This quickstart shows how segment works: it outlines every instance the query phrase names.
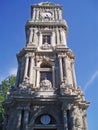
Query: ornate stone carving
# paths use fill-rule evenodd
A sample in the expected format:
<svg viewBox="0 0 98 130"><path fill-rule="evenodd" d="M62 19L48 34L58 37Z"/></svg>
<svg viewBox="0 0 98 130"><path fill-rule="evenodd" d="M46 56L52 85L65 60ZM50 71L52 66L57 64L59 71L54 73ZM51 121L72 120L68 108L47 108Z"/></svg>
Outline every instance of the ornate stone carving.
<svg viewBox="0 0 98 130"><path fill-rule="evenodd" d="M65 76L64 78L60 85L60 94L62 95L66 95L66 94L70 95L73 94L72 91L72 85L69 85Z"/></svg>
<svg viewBox="0 0 98 130"><path fill-rule="evenodd" d="M82 102L83 101L85 100L83 92L80 87L77 87L74 91L74 92Z"/></svg>
<svg viewBox="0 0 98 130"><path fill-rule="evenodd" d="M83 127L83 123L82 116L81 109L77 108L79 107L77 105L74 110L75 120L75 126L78 127L82 128Z"/></svg>
<svg viewBox="0 0 98 130"><path fill-rule="evenodd" d="M48 80L47 80L46 76L45 79L41 81L40 86L40 90L46 91L51 90L53 90L51 82Z"/></svg>
<svg viewBox="0 0 98 130"><path fill-rule="evenodd" d="M45 50L52 49L52 46L50 44L46 43L44 43L41 47L41 49Z"/></svg>

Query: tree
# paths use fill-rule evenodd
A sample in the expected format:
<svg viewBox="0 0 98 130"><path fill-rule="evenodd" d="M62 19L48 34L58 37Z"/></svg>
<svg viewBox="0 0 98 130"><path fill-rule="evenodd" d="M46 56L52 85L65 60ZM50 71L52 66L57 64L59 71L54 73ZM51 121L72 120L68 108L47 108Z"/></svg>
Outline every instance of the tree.
<svg viewBox="0 0 98 130"><path fill-rule="evenodd" d="M4 110L2 104L2 102L6 99L7 95L7 93L11 87L12 86L16 85L15 84L16 76L14 75L10 75L12 76L9 76L4 80L1 82L0 87L0 130L2 130L2 124L4 117Z"/></svg>

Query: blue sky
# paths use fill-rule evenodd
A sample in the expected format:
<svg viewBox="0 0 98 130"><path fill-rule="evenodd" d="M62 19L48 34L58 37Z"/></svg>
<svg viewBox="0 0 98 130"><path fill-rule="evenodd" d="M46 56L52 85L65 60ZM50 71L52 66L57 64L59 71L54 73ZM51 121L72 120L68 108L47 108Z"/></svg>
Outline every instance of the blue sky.
<svg viewBox="0 0 98 130"><path fill-rule="evenodd" d="M62 5L63 7L63 18L67 20L68 26L68 36L67 40L68 42L68 46L72 49L76 56L75 65L76 74L78 85L81 86L82 90L85 92L85 96L87 101L91 102L91 104L87 111L88 129L89 130L97 130L98 128L98 93L98 89L97 85L98 77L98 64L97 60L98 56L98 44L97 46L98 40L97 36L98 30L98 1L96 0L80 0L82 1L77 0L71 1L73 0L50 0L50 2L56 3ZM17 65L16 53L17 53L24 47L26 42L25 35L25 29L24 27L27 20L30 19L30 5L44 1L46 0L12 0L8 1L4 0L0 0L0 81L1 81L6 77L11 74L16 73Z"/></svg>

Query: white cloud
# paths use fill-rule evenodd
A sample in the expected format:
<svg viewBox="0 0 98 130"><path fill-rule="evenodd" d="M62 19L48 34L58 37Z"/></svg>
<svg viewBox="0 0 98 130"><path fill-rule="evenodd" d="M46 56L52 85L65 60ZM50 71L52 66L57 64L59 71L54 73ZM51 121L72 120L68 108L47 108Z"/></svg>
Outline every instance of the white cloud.
<svg viewBox="0 0 98 130"><path fill-rule="evenodd" d="M94 73L86 84L84 88L84 90L85 92L88 88L94 81L98 76L98 70L96 71L94 72L96 73Z"/></svg>

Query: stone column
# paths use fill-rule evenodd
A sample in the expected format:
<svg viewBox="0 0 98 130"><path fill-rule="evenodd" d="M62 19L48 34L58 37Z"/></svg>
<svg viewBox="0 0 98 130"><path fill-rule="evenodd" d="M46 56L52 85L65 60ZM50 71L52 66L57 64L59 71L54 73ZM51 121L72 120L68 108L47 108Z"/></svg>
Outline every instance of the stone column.
<svg viewBox="0 0 98 130"><path fill-rule="evenodd" d="M68 56L65 54L64 62L66 69L65 67L66 73L66 79L68 84L72 84L72 75L70 63Z"/></svg>
<svg viewBox="0 0 98 130"><path fill-rule="evenodd" d="M37 71L37 75L36 78L37 76L36 83L36 87L38 88L39 87L40 79L40 73L38 69Z"/></svg>
<svg viewBox="0 0 98 130"><path fill-rule="evenodd" d="M30 67L30 84L34 83L32 82L33 80L33 73L34 61L34 57L33 56L29 57L31 58Z"/></svg>
<svg viewBox="0 0 98 130"><path fill-rule="evenodd" d="M55 46L55 31L53 30L52 34L52 38L51 42L52 46Z"/></svg>
<svg viewBox="0 0 98 130"><path fill-rule="evenodd" d="M66 110L63 110L63 120L64 126L64 130L68 130L67 121L67 114Z"/></svg>
<svg viewBox="0 0 98 130"><path fill-rule="evenodd" d="M33 39L33 43L36 44L37 44L37 38L38 40L37 36L36 32L37 34L37 30L36 29L32 30L35 32L33 32L34 34Z"/></svg>
<svg viewBox="0 0 98 130"><path fill-rule="evenodd" d="M28 44L29 43L30 31L28 28L26 31L26 43Z"/></svg>
<svg viewBox="0 0 98 130"><path fill-rule="evenodd" d="M74 65L74 61L72 61L72 77L73 81L73 85L76 89L77 85L76 78Z"/></svg>
<svg viewBox="0 0 98 130"><path fill-rule="evenodd" d="M65 33L63 29L60 29L61 35L61 44L64 45L65 45Z"/></svg>
<svg viewBox="0 0 98 130"><path fill-rule="evenodd" d="M67 56L65 56L64 59L64 66L65 76L67 79L67 68L68 70L67 63Z"/></svg>
<svg viewBox="0 0 98 130"><path fill-rule="evenodd" d="M36 20L38 20L39 12L38 8L37 10L36 8Z"/></svg>
<svg viewBox="0 0 98 130"><path fill-rule="evenodd" d="M30 111L26 110L24 112L23 125L23 130L28 130L28 124L29 112Z"/></svg>
<svg viewBox="0 0 98 130"><path fill-rule="evenodd" d="M62 10L60 8L59 13L59 20L62 20Z"/></svg>
<svg viewBox="0 0 98 130"><path fill-rule="evenodd" d="M55 7L55 20L57 20L57 9Z"/></svg>
<svg viewBox="0 0 98 130"><path fill-rule="evenodd" d="M59 21L59 9L57 9L57 18Z"/></svg>
<svg viewBox="0 0 98 130"><path fill-rule="evenodd" d="M62 58L63 57L59 56L59 63L60 75L60 82L64 81L63 80L63 71L62 62Z"/></svg>
<svg viewBox="0 0 98 130"><path fill-rule="evenodd" d="M66 47L67 48L68 48L67 45L67 35L65 31L65 43L64 43Z"/></svg>
<svg viewBox="0 0 98 130"><path fill-rule="evenodd" d="M24 79L25 81L25 77L29 76L27 75L28 71L29 59L28 54L26 57L25 67L24 74Z"/></svg>
<svg viewBox="0 0 98 130"><path fill-rule="evenodd" d="M84 112L83 115L83 122L84 130L88 130L87 125L86 114L87 116L86 111L87 110L82 111Z"/></svg>
<svg viewBox="0 0 98 130"><path fill-rule="evenodd" d="M36 21L37 13L37 9L35 7L35 19Z"/></svg>
<svg viewBox="0 0 98 130"><path fill-rule="evenodd" d="M57 41L57 45L61 44L60 43L60 36L58 28L56 28L57 39L56 37Z"/></svg>
<svg viewBox="0 0 98 130"><path fill-rule="evenodd" d="M33 10L33 20L35 20L35 12L36 12L34 7Z"/></svg>
<svg viewBox="0 0 98 130"><path fill-rule="evenodd" d="M39 36L39 46L42 46L42 33L40 31Z"/></svg>
<svg viewBox="0 0 98 130"><path fill-rule="evenodd" d="M18 110L17 115L17 120L16 124L17 122L16 129L14 130L21 130L20 125L21 127L21 122L22 114L21 110Z"/></svg>
<svg viewBox="0 0 98 130"><path fill-rule="evenodd" d="M52 77L53 85L53 89L55 86L55 68L56 67L52 66Z"/></svg>
<svg viewBox="0 0 98 130"><path fill-rule="evenodd" d="M75 124L75 120L74 109L72 110L70 110L70 124L72 129L70 130L76 130Z"/></svg>
<svg viewBox="0 0 98 130"><path fill-rule="evenodd" d="M24 79L24 73L25 67L26 57L22 57L21 62L20 75L20 83L22 83Z"/></svg>
<svg viewBox="0 0 98 130"><path fill-rule="evenodd" d="M33 33L33 29L31 27L30 29L29 40L29 44L33 43L32 42Z"/></svg>

